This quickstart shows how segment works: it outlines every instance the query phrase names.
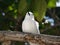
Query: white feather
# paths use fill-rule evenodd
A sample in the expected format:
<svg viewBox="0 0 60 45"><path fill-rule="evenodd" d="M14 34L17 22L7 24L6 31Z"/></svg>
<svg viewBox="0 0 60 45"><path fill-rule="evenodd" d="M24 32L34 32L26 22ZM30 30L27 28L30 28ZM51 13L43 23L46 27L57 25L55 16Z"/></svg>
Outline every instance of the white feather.
<svg viewBox="0 0 60 45"><path fill-rule="evenodd" d="M39 24L34 18L34 16L32 12L29 12L29 15L27 11L25 18L22 23L22 31L25 32L36 34L40 34L39 28ZM39 44L35 44L30 42L29 41L30 45L37 45Z"/></svg>

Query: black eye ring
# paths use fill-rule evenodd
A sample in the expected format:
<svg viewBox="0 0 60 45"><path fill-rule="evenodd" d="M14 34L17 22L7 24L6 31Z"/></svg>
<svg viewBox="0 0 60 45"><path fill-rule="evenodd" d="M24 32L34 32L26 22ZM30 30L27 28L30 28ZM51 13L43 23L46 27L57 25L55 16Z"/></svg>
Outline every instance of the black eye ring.
<svg viewBox="0 0 60 45"><path fill-rule="evenodd" d="M28 13L30 17L30 13L28 11Z"/></svg>

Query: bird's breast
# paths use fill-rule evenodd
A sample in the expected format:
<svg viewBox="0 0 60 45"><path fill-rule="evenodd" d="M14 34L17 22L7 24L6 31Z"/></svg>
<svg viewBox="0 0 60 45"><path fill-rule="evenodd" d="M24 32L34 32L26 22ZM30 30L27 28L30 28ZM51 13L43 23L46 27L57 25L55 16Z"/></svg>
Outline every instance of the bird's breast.
<svg viewBox="0 0 60 45"><path fill-rule="evenodd" d="M32 20L27 20L29 19L25 20L24 20L22 24L22 28L23 32L35 33L39 33L38 32L35 22Z"/></svg>

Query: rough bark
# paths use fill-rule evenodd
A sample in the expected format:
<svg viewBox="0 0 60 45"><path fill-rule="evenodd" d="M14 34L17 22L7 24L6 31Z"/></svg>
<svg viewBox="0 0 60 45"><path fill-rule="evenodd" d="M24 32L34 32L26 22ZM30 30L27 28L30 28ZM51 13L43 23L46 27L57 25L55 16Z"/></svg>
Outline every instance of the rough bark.
<svg viewBox="0 0 60 45"><path fill-rule="evenodd" d="M39 43L41 45L60 45L60 36L47 35L43 34L38 35L38 34L25 33L21 32L13 31L0 31L0 42L9 41L20 41L25 42L26 41L35 43Z"/></svg>
<svg viewBox="0 0 60 45"><path fill-rule="evenodd" d="M2 45L11 45L11 41L3 41Z"/></svg>

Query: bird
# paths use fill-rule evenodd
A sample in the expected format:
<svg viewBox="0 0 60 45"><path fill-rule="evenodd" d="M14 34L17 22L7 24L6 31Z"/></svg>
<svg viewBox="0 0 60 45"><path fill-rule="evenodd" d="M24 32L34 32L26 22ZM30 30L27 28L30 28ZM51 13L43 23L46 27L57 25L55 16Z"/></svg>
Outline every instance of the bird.
<svg viewBox="0 0 60 45"><path fill-rule="evenodd" d="M40 34L39 28L39 24L34 18L34 16L32 12L29 12L31 19L36 23L38 34Z"/></svg>
<svg viewBox="0 0 60 45"><path fill-rule="evenodd" d="M34 18L34 16L32 12L27 12L24 19L22 23L22 31L25 32L31 33L34 34L40 34L39 28L39 24ZM31 45L38 45L40 44L35 44L31 42L28 43Z"/></svg>

